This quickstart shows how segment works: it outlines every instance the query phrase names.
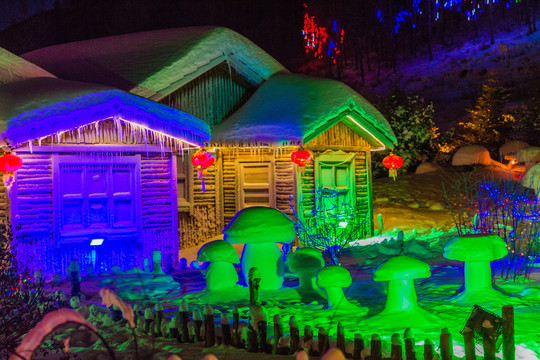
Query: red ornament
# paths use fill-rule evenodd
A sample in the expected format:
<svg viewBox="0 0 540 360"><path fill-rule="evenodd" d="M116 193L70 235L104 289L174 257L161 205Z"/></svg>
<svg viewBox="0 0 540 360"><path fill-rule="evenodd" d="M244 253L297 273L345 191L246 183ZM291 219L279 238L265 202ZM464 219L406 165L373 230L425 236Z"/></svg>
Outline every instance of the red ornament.
<svg viewBox="0 0 540 360"><path fill-rule="evenodd" d="M389 176L393 178L394 182L397 175L397 169L399 169L403 164L403 159L400 157L391 153L391 154L383 159L383 164L388 170L389 168Z"/></svg>
<svg viewBox="0 0 540 360"><path fill-rule="evenodd" d="M21 168L23 163L21 158L13 154L9 153L6 154L1 156L0 157L0 172L6 173L9 172L14 172L20 169Z"/></svg>
<svg viewBox="0 0 540 360"><path fill-rule="evenodd" d="M18 170L22 167L23 162L21 158L15 155L10 153L6 153L5 155L0 156L0 171L3 172L3 183L6 188L10 188L13 183L15 179L14 172Z"/></svg>
<svg viewBox="0 0 540 360"><path fill-rule="evenodd" d="M211 152L204 151L203 149L200 149L192 155L191 161L193 165L197 170L198 178L201 179L202 177L202 191L205 192L205 183L206 169L214 164L216 158L216 154Z"/></svg>
<svg viewBox="0 0 540 360"><path fill-rule="evenodd" d="M291 161L296 164L300 166L305 166L308 162L312 161L313 157L312 152L308 150L303 150L305 149L301 148L300 149L291 153Z"/></svg>

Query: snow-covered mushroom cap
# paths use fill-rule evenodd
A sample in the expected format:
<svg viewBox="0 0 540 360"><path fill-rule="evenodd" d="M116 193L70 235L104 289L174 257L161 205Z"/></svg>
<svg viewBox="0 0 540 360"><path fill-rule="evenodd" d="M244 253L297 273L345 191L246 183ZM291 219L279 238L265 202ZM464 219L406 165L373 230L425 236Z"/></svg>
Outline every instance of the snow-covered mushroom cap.
<svg viewBox="0 0 540 360"><path fill-rule="evenodd" d="M420 260L405 255L401 255L392 258L379 265L374 272L374 280L377 281L404 280L422 278L426 278L431 276L430 268L428 264Z"/></svg>
<svg viewBox="0 0 540 360"><path fill-rule="evenodd" d="M484 165L488 165L492 162L488 150L484 146L478 145L467 145L460 148L455 154L452 160L452 165L454 166L473 165L477 164Z"/></svg>
<svg viewBox="0 0 540 360"><path fill-rule="evenodd" d="M223 240L217 240L209 242L201 247L198 252L197 261L204 262L210 261L215 262L240 263L240 260L238 254L233 246L229 243Z"/></svg>
<svg viewBox="0 0 540 360"><path fill-rule="evenodd" d="M497 260L507 255L508 250L504 241L498 235L492 234L466 234L468 235L459 236L452 238L445 246L443 256L448 259L469 262L481 262Z"/></svg>
<svg viewBox="0 0 540 360"><path fill-rule="evenodd" d="M317 274L317 285L323 288L328 287L343 287L341 288L349 287L352 283L352 278L348 270L340 266L333 265L322 268Z"/></svg>
<svg viewBox="0 0 540 360"><path fill-rule="evenodd" d="M529 147L529 144L523 141L517 140L513 141L510 141L504 144L500 147L499 152L500 156L503 157L509 154L517 154L519 150Z"/></svg>
<svg viewBox="0 0 540 360"><path fill-rule="evenodd" d="M324 267L324 260L320 251L316 249L308 247L302 247L304 248L299 248L287 259L287 263L291 272L310 271L315 271Z"/></svg>
<svg viewBox="0 0 540 360"><path fill-rule="evenodd" d="M296 235L294 223L283 213L273 208L260 206L262 207L251 207L240 210L223 231L224 236L224 240L232 244L257 243L292 243Z"/></svg>

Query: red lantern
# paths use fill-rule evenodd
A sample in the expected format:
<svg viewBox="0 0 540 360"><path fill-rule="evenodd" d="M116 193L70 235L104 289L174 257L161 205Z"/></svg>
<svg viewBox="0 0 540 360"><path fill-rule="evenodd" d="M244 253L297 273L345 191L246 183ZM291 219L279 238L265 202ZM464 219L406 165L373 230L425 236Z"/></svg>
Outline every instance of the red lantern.
<svg viewBox="0 0 540 360"><path fill-rule="evenodd" d="M403 164L403 159L400 157L391 153L391 154L383 159L383 164L388 170L389 168L389 176L393 178L394 182L397 175L397 169L399 169Z"/></svg>
<svg viewBox="0 0 540 360"><path fill-rule="evenodd" d="M300 149L291 153L291 161L296 164L300 166L304 166L313 159L312 152L308 150L303 150L305 149L301 148Z"/></svg>
<svg viewBox="0 0 540 360"><path fill-rule="evenodd" d="M194 167L197 168L197 174L199 179L203 178L202 179L202 191L205 192L205 183L206 169L214 164L216 157L216 153L207 152L202 149L200 149L192 155L191 161Z"/></svg>
<svg viewBox="0 0 540 360"><path fill-rule="evenodd" d="M0 171L4 173L13 172L17 171L21 168L23 163L21 158L13 154L9 153L6 154L0 157Z"/></svg>
<svg viewBox="0 0 540 360"><path fill-rule="evenodd" d="M5 155L0 156L0 171L4 173L3 176L3 181L5 188L10 188L14 181L14 172L20 169L23 163L21 158L15 155L10 153L6 153Z"/></svg>

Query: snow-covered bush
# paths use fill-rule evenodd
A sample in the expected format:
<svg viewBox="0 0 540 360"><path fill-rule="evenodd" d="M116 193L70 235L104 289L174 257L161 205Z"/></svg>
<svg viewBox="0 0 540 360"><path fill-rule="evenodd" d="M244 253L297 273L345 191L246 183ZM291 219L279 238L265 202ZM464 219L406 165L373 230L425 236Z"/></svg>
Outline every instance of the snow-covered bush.
<svg viewBox="0 0 540 360"><path fill-rule="evenodd" d="M539 198L531 190L524 187L521 183L513 181L510 176L506 177L502 176L481 177L472 172L471 174L464 174L450 184L445 184L445 193L448 207L451 212L456 227L460 235L471 233L487 233L496 234L504 240L509 251L507 256L495 263L498 274L505 278L511 278L528 277L535 263L540 257L540 228L538 224L538 218L540 214Z"/></svg>
<svg viewBox="0 0 540 360"><path fill-rule="evenodd" d="M298 237L303 245L321 250L324 254L328 256L333 265L340 265L339 258L344 248L351 242L365 237L365 219L358 211L339 195L339 191L319 188L311 194L309 201L309 209L304 209L304 201L298 201L299 205L297 209L293 206L295 199L291 197L291 207L293 214L293 219Z"/></svg>
<svg viewBox="0 0 540 360"><path fill-rule="evenodd" d="M421 162L434 157L435 151L435 144L434 140L437 135L437 129L433 121L433 117L434 109L433 104L425 104L423 99L416 96L412 97L407 97L397 90L393 95L378 102L377 107L386 118L391 126L396 136L398 143L393 152L401 157L404 161L402 169L408 171L413 171ZM372 168L374 176L386 176L388 171L382 166L382 159L390 153L388 151L373 153Z"/></svg>
<svg viewBox="0 0 540 360"><path fill-rule="evenodd" d="M12 241L10 227L0 227L0 324L9 324L9 326L0 326L0 358L5 359L19 344L23 336L38 323L47 312L54 310L57 306L56 302L45 294L43 290L43 279L32 279L32 272L16 260L15 253L16 246Z"/></svg>

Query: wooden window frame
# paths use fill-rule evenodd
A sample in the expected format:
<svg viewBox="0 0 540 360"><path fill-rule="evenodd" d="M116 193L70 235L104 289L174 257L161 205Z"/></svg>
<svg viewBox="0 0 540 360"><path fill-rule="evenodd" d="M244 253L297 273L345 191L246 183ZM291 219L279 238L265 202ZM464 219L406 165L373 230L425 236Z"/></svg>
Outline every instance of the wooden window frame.
<svg viewBox="0 0 540 360"><path fill-rule="evenodd" d="M193 166L191 165L190 156L191 155L188 151L183 154L183 156L180 154L173 156L172 170L173 174L173 181L175 188L175 192L177 199L177 207L179 212L190 212L192 208L193 202ZM185 171L182 175L185 177L183 186L185 187L185 198L180 199L178 190L180 186L179 181L179 175L178 168L180 164L183 166Z"/></svg>
<svg viewBox="0 0 540 360"><path fill-rule="evenodd" d="M119 153L119 155L110 157L104 164L107 165L114 165L117 161L116 157L122 157L123 161L121 163L133 165L135 177L134 182L133 194L135 227L131 228L107 228L107 236L114 237L132 236L137 233L139 238L142 231L142 207L141 184L141 158L140 154L131 154ZM60 175L60 166L65 164L82 165L90 165L95 164L89 156L86 161L80 155L62 152L52 153L53 174L52 181L53 215L55 219L61 219L63 211L62 206L61 192L59 188L61 186ZM86 228L69 233L63 234L62 232L63 224L59 221L54 221L54 235L56 244L60 244L64 242L82 242L86 241L95 234L99 232L100 228ZM83 154L91 154L86 152L78 150Z"/></svg>
<svg viewBox="0 0 540 360"><path fill-rule="evenodd" d="M315 191L316 191L322 186L321 181L321 168L324 166L333 166L335 175L335 168L343 164L348 164L347 166L349 187L347 197L352 207L356 207L356 192L355 169L355 153L346 153L342 151L328 151L315 158L314 163Z"/></svg>
<svg viewBox="0 0 540 360"><path fill-rule="evenodd" d="M245 208L244 193L244 188L243 184L244 174L243 168L247 165L251 165L254 167L264 164L268 164L269 180L268 188L269 194L269 207L276 208L275 173L275 163L273 159L269 158L265 158L261 159L259 158L253 159L247 158L245 159L237 160L237 174L238 178L237 185L237 194L240 194L237 197L237 209L240 210ZM266 187L257 187L256 185L249 187L253 189L262 188L266 189Z"/></svg>

